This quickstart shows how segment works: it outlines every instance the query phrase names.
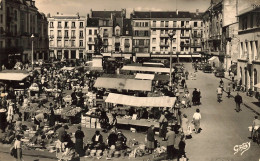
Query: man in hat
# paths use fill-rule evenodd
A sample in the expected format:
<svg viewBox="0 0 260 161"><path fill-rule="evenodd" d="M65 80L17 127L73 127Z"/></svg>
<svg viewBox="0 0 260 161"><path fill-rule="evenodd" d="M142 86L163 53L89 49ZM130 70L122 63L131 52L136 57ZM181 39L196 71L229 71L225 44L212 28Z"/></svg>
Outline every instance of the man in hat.
<svg viewBox="0 0 260 161"><path fill-rule="evenodd" d="M242 98L239 94L238 92L237 94L234 99L235 99L236 105L236 110L237 112L242 111L240 107L240 105L243 101L242 102Z"/></svg>
<svg viewBox="0 0 260 161"><path fill-rule="evenodd" d="M167 145L167 159L173 159L174 155L174 150L175 138L175 136L176 138L175 133L172 129L172 128L168 126L167 128L167 132L168 131L166 135Z"/></svg>
<svg viewBox="0 0 260 161"><path fill-rule="evenodd" d="M76 138L75 145L75 151L80 155L78 156L82 156L84 155L83 146L83 140L85 136L83 131L81 130L81 126L78 126L78 129L75 133L75 140Z"/></svg>

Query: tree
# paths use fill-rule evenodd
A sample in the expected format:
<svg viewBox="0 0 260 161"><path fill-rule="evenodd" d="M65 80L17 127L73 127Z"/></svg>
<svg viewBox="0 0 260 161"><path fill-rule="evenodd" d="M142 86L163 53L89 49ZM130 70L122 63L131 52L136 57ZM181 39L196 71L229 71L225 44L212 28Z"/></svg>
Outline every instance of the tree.
<svg viewBox="0 0 260 161"><path fill-rule="evenodd" d="M103 44L101 36L98 34L97 36L97 40L96 38L95 43L94 48L95 46L94 50L96 51L94 51L95 53L93 54L98 55L102 54L101 53L101 49L103 48Z"/></svg>

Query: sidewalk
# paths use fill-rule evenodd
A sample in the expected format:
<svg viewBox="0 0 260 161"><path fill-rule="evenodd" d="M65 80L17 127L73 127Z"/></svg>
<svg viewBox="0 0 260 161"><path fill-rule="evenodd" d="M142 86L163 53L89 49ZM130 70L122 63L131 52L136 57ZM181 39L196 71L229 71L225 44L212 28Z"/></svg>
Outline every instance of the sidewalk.
<svg viewBox="0 0 260 161"><path fill-rule="evenodd" d="M243 101L243 103L246 107L250 109L255 113L259 115L260 115L260 103L254 96L252 97L246 95L246 92L239 92L242 97ZM225 72L225 79L229 80L230 82L231 80L230 76L228 76L228 72ZM233 92L232 90L231 95L234 96L236 95L236 91ZM236 80L236 77L235 78Z"/></svg>

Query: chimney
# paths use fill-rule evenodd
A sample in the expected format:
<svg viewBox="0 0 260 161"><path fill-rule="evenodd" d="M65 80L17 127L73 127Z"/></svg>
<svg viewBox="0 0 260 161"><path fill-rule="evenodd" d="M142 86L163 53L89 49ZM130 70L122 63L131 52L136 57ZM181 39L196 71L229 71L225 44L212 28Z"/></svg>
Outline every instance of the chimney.
<svg viewBox="0 0 260 161"><path fill-rule="evenodd" d="M196 9L196 15L199 15L199 9Z"/></svg>
<svg viewBox="0 0 260 161"><path fill-rule="evenodd" d="M47 18L50 18L51 16L49 12L47 15Z"/></svg>
<svg viewBox="0 0 260 161"><path fill-rule="evenodd" d="M93 14L92 13L92 7L90 10L90 17L91 19Z"/></svg>
<svg viewBox="0 0 260 161"><path fill-rule="evenodd" d="M178 16L178 10L177 8L176 13Z"/></svg>
<svg viewBox="0 0 260 161"><path fill-rule="evenodd" d="M90 18L90 16L91 15L87 14L87 18Z"/></svg>

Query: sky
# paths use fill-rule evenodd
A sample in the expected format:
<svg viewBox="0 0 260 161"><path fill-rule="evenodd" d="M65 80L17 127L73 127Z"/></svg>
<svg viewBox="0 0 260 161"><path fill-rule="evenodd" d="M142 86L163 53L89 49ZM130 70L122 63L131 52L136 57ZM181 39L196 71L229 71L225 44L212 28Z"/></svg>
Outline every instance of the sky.
<svg viewBox="0 0 260 161"><path fill-rule="evenodd" d="M36 7L42 12L46 14L50 13L51 15L55 15L57 12L65 14L76 14L78 11L81 16L86 16L90 11L90 9L98 11L107 10L120 10L125 7L128 16L133 10L138 11L176 11L176 1L177 1L177 9L180 11L188 11L195 12L198 8L200 12L204 12L209 6L211 0L35 0L36 2Z"/></svg>

